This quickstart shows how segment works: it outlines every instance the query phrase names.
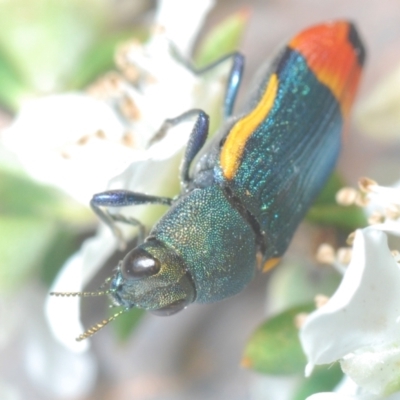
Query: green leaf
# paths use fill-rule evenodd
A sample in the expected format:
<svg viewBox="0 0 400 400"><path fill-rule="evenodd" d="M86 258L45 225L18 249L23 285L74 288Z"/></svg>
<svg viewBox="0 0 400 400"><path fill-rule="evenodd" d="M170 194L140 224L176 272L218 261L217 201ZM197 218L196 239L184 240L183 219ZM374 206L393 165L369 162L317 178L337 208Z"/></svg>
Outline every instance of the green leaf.
<svg viewBox="0 0 400 400"><path fill-rule="evenodd" d="M45 186L36 183L27 177L12 171L5 169L0 169L0 214L29 215L37 215L46 216L50 215L61 199L61 195L54 190Z"/></svg>
<svg viewBox="0 0 400 400"><path fill-rule="evenodd" d="M303 373L306 363L306 358L301 347L298 335L298 330L294 324L294 320L297 314L304 312L311 312L314 308L312 304L295 307L287 310L271 318L265 322L255 330L245 348L242 360L242 365L262 373L275 375L280 374L284 374Z"/></svg>
<svg viewBox="0 0 400 400"><path fill-rule="evenodd" d="M315 393L324 392L329 392L333 390L341 380L343 378L343 374L340 367L338 363L332 365L326 366L319 366L315 368L311 377L304 380L302 384L294 396L293 400L304 400L309 396Z"/></svg>
<svg viewBox="0 0 400 400"><path fill-rule="evenodd" d="M332 226L347 231L351 231L367 225L367 221L362 209L356 206L342 206L336 203L336 194L341 188L345 186L344 181L336 171L331 176L312 206L306 216L306 220L313 223Z"/></svg>
<svg viewBox="0 0 400 400"><path fill-rule="evenodd" d="M75 72L75 74L68 85L70 89L81 89L93 82L94 79L110 70L115 69L115 54L117 46L127 40L135 39L142 42L148 37L148 32L144 29L135 29L116 33L112 35L107 35L107 38L102 38L94 43L83 56L80 60Z"/></svg>
<svg viewBox="0 0 400 400"><path fill-rule="evenodd" d="M78 240L82 224L87 223L89 211L71 200L52 188L38 184L22 174L5 169L0 169L0 286L0 290L14 290L18 285L22 285L31 275L40 273L41 277L46 283L50 284L58 270L73 251L77 250L79 244Z"/></svg>
<svg viewBox="0 0 400 400"><path fill-rule="evenodd" d="M206 35L205 39L202 41L194 58L196 66L200 68L208 65L229 53L236 51L238 47L244 31L246 27L249 16L247 12L243 10L232 15L225 19Z"/></svg>
<svg viewBox="0 0 400 400"><path fill-rule="evenodd" d="M81 224L90 221L93 217L88 208L83 206L52 187L40 184L32 180L27 176L12 170L0 167L0 214L24 216L39 216L44 219L49 218L53 220L59 219Z"/></svg>
<svg viewBox="0 0 400 400"><path fill-rule="evenodd" d="M317 294L323 294L330 296L335 292L341 280L341 276L332 268L316 268L306 261L302 261L296 258L285 257L281 263L276 269L270 278L268 283L267 302L271 310L284 310L300 304L306 304L314 302L314 299Z"/></svg>
<svg viewBox="0 0 400 400"><path fill-rule="evenodd" d="M81 56L99 34L103 31L110 16L110 9L104 0L58 0L1 0L0 5L0 24L1 28L0 45L3 52L12 63L17 66L24 80L34 92L39 93L55 91L62 89L65 78L74 73L74 67Z"/></svg>
<svg viewBox="0 0 400 400"><path fill-rule="evenodd" d="M46 251L42 257L39 270L42 281L49 287L50 287L60 269L68 258L74 253L79 250L81 243L81 239L78 234L79 232L75 227L57 224L57 229L49 240Z"/></svg>
<svg viewBox="0 0 400 400"><path fill-rule="evenodd" d="M367 225L366 217L360 208L356 206L349 206L347 207L343 206L337 205L316 206L310 209L307 215L307 220L313 223L332 226L347 231L353 231L356 229L364 227Z"/></svg>
<svg viewBox="0 0 400 400"><path fill-rule="evenodd" d="M40 262L55 231L55 226L53 222L42 218L27 216L16 217L3 215L0 220L0 292L10 292L23 285L33 272Z"/></svg>
<svg viewBox="0 0 400 400"><path fill-rule="evenodd" d="M132 309L126 312L120 316L114 321L112 325L116 333L117 338L121 341L126 341L130 336L133 331L138 325L142 318L146 312L145 310L136 308L132 308ZM111 309L110 315L115 313L114 309Z"/></svg>
<svg viewBox="0 0 400 400"><path fill-rule="evenodd" d="M339 190L345 186L344 180L337 171L334 171L329 178L314 202L313 206L323 205L330 204L336 204L336 194Z"/></svg>
<svg viewBox="0 0 400 400"><path fill-rule="evenodd" d="M12 111L16 111L21 101L29 92L29 87L24 82L18 69L0 48L0 103L3 107Z"/></svg>

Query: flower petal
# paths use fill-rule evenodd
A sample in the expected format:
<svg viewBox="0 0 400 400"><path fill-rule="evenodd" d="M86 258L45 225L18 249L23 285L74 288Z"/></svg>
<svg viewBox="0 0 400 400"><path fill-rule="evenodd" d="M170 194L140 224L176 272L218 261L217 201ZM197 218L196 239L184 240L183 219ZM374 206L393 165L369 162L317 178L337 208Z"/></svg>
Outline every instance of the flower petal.
<svg viewBox="0 0 400 400"><path fill-rule="evenodd" d="M97 235L85 241L80 251L72 256L66 263L61 271L58 275L51 289L54 292L80 292L97 271L117 248L117 241L108 227L102 226ZM46 315L50 328L57 340L73 352L81 352L87 349L89 345L88 341L77 342L73 340L76 336L84 330L80 322L80 297L71 297L67 299L63 299L55 297L49 297L45 305Z"/></svg>
<svg viewBox="0 0 400 400"><path fill-rule="evenodd" d="M396 343L369 349L362 349L354 354L353 353L346 356L341 361L342 370L352 378L358 385L372 393L379 395L383 393L386 395L396 392L400 390L400 371L398 367L400 364L400 340Z"/></svg>
<svg viewBox="0 0 400 400"><path fill-rule="evenodd" d="M30 318L26 315L26 333L24 343L24 366L33 382L38 386L46 393L51 393L53 398L76 398L87 395L93 388L95 383L97 372L97 367L96 362L91 352L77 353L61 345L48 330L43 315L43 308L44 296L48 295L42 290L35 291L30 288L31 293L29 307L30 313L34 312L36 318Z"/></svg>
<svg viewBox="0 0 400 400"><path fill-rule="evenodd" d="M336 387L333 392L323 392L314 394L308 397L306 400L382 400L382 397L367 392L358 386L352 379L347 376L344 376L341 382ZM400 400L399 397L391 396L385 400Z"/></svg>
<svg viewBox="0 0 400 400"><path fill-rule="evenodd" d="M399 269L387 245L387 238L384 233L370 228L356 231L353 252L353 257L339 287L327 304L309 316L300 331L300 338L309 362L306 373L310 373L315 364L324 364L333 362L362 347L382 345L396 340L399 336L399 329L398 318L400 314L400 276Z"/></svg>
<svg viewBox="0 0 400 400"><path fill-rule="evenodd" d="M192 48L193 43L202 25L207 13L214 5L214 0L193 0L189 1L185 0L159 0L158 12L156 18L157 23L165 28L167 36L177 47L184 56L189 56L189 52Z"/></svg>
<svg viewBox="0 0 400 400"><path fill-rule="evenodd" d="M11 150L15 152L28 173L38 180L59 187L83 203L87 205L93 193L104 189L106 182L130 163L134 156L134 151L118 142L124 133L124 128L116 113L105 103L84 95L83 94L69 94L50 96L33 100L24 105L12 126L3 133L4 144ZM108 140L95 136L100 130Z"/></svg>
<svg viewBox="0 0 400 400"><path fill-rule="evenodd" d="M308 399L305 400L360 400L364 398L357 396L343 395L338 393L328 392L320 392L322 393L317 393L312 395L306 398Z"/></svg>

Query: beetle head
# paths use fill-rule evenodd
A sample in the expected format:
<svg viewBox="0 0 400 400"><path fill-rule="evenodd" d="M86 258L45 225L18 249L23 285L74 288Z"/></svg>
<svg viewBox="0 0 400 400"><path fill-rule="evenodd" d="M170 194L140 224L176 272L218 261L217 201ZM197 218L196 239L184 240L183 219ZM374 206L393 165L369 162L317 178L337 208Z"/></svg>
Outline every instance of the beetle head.
<svg viewBox="0 0 400 400"><path fill-rule="evenodd" d="M109 294L114 304L128 309L134 307L146 309L157 315L171 315L183 309L195 299L195 288L194 283L182 259L172 248L154 239L148 239L145 243L130 251L120 263L117 270L111 281Z"/></svg>
<svg viewBox="0 0 400 400"><path fill-rule="evenodd" d="M182 259L172 248L154 239L149 238L145 243L129 252L120 263L114 276L107 279L105 283L110 283L110 289L91 292L52 292L50 295L68 297L73 296L84 297L109 295L114 305L124 307L110 317L96 324L76 338L77 342L92 336L109 323L131 308L136 307L148 310L156 315L171 315L183 309L196 299L196 292L194 283L190 274L187 270Z"/></svg>

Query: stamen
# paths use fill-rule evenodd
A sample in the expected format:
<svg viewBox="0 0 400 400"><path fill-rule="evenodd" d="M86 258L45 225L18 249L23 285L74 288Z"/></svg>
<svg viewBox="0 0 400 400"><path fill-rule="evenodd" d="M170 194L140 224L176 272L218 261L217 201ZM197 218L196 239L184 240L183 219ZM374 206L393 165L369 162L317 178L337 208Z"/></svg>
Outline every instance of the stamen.
<svg viewBox="0 0 400 400"><path fill-rule="evenodd" d="M314 301L317 309L321 308L323 306L329 301L329 297L326 296L321 294L319 294L315 296Z"/></svg>
<svg viewBox="0 0 400 400"><path fill-rule="evenodd" d="M379 196L380 202L389 205L393 203L400 204L400 192L399 188L395 188L382 186L379 185L374 181L368 178L361 178L359 182L360 189L364 192L369 194L371 196Z"/></svg>
<svg viewBox="0 0 400 400"><path fill-rule="evenodd" d="M294 319L294 323L297 329L299 329L303 326L305 321L307 318L309 314L307 313L300 313L296 315Z"/></svg>
<svg viewBox="0 0 400 400"><path fill-rule="evenodd" d="M89 86L86 90L89 94L97 98L105 100L116 98L119 98L124 92L123 88L124 86L124 81L123 77L119 74L115 72L109 72Z"/></svg>
<svg viewBox="0 0 400 400"><path fill-rule="evenodd" d="M317 251L316 257L317 261L323 264L327 264L329 265L333 264L335 260L334 251L333 247L330 245L325 243L320 245Z"/></svg>
<svg viewBox="0 0 400 400"><path fill-rule="evenodd" d="M143 57L143 47L138 40L132 40L123 44L118 47L114 59L116 64L118 68L128 80L134 83L138 81L140 77L141 71L137 67L135 61L131 59L131 54L135 54L140 57Z"/></svg>
<svg viewBox="0 0 400 400"><path fill-rule="evenodd" d="M400 216L400 206L396 204L391 204L385 209L385 213L388 218L395 220L399 218Z"/></svg>
<svg viewBox="0 0 400 400"><path fill-rule="evenodd" d="M346 243L350 246L352 246L355 238L355 232L353 232L349 234L346 240Z"/></svg>
<svg viewBox="0 0 400 400"><path fill-rule="evenodd" d="M341 260L338 257L339 253L336 256L334 248L330 245L325 243L320 245L317 251L316 258L316 259L319 263L329 265L335 268L339 273L343 275L346 270L346 264L343 264Z"/></svg>
<svg viewBox="0 0 400 400"><path fill-rule="evenodd" d="M131 132L127 131L127 133L126 131L121 139L122 144L127 147L135 148L138 147L136 143L135 138L133 132Z"/></svg>
<svg viewBox="0 0 400 400"><path fill-rule="evenodd" d="M378 183L375 181L369 178L365 177L361 178L360 178L359 182L358 182L360 190L366 193L373 192L378 187Z"/></svg>
<svg viewBox="0 0 400 400"><path fill-rule="evenodd" d="M336 202L340 205L345 206L349 206L355 203L355 202L357 198L358 192L356 189L349 187L345 187L341 189L336 193Z"/></svg>
<svg viewBox="0 0 400 400"><path fill-rule="evenodd" d="M397 250L392 250L391 253L393 256L396 262L399 263L400 261L400 252Z"/></svg>
<svg viewBox="0 0 400 400"><path fill-rule="evenodd" d="M139 108L132 97L126 95L122 97L122 98L119 105L120 110L125 117L129 120L134 121L139 121L141 117L141 113Z"/></svg>
<svg viewBox="0 0 400 400"><path fill-rule="evenodd" d="M95 136L99 139L106 139L107 137L104 131L100 129L96 131Z"/></svg>
<svg viewBox="0 0 400 400"><path fill-rule="evenodd" d="M337 252L337 258L340 263L346 265L350 263L352 255L352 250L351 248L343 247L341 248L339 248Z"/></svg>
<svg viewBox="0 0 400 400"><path fill-rule="evenodd" d="M370 215L368 219L368 223L371 225L379 224L383 222L384 221L384 217L380 212L376 211Z"/></svg>
<svg viewBox="0 0 400 400"><path fill-rule="evenodd" d="M358 192L354 204L360 207L365 207L369 204L371 200L367 197L365 193L362 193Z"/></svg>
<svg viewBox="0 0 400 400"><path fill-rule="evenodd" d="M90 135L85 135L81 137L80 137L76 143L76 144L81 146L87 144L90 139Z"/></svg>

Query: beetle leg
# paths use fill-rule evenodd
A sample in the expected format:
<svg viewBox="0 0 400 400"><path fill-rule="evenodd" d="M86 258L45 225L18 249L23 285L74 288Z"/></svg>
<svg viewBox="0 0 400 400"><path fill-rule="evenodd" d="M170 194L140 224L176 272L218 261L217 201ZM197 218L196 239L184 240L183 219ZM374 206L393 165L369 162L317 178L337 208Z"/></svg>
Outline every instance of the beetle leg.
<svg viewBox="0 0 400 400"><path fill-rule="evenodd" d="M227 85L224 104L224 115L226 119L232 115L234 105L240 85L242 80L244 65L244 56L239 53L234 53L232 56L233 61L228 80Z"/></svg>
<svg viewBox="0 0 400 400"><path fill-rule="evenodd" d="M134 226L137 226L139 230L138 241L144 241L145 227L140 221L134 218L124 216L120 214L112 214L107 211L102 209L101 207L121 207L148 204L155 204L172 205L172 199L170 198L147 195L142 193L138 193L126 190L111 190L96 194L95 194L90 202L90 206L97 216L110 228L121 243L121 247L126 246L120 230L115 223L120 222L127 223Z"/></svg>
<svg viewBox="0 0 400 400"><path fill-rule="evenodd" d="M114 224L116 222L121 222L134 226L138 228L137 241L138 245L144 242L146 230L145 227L138 219L131 217L125 217L124 215L120 214L114 214L108 213L108 214L111 218Z"/></svg>
<svg viewBox="0 0 400 400"><path fill-rule="evenodd" d="M191 109L178 116L177 117L165 120L160 129L150 142L157 141L164 137L168 130L177 125L195 116L198 116L196 122L190 134L187 146L180 167L180 182L182 188L184 191L190 181L189 172L191 164L193 160L205 143L208 135L209 125L209 116L203 111L199 109Z"/></svg>
<svg viewBox="0 0 400 400"><path fill-rule="evenodd" d="M228 77L225 96L224 103L224 117L227 118L231 116L235 102L242 78L244 66L244 57L240 52L235 52L227 55L223 57L201 69L197 69L187 63L186 62L187 67L191 69L195 74L199 75L207 72L219 66L231 58L232 64Z"/></svg>
<svg viewBox="0 0 400 400"><path fill-rule="evenodd" d="M209 117L204 111L199 111L197 119L189 138L188 143L186 147L185 153L180 166L180 180L182 189L185 190L190 182L191 180L189 173L190 167L193 160L205 143L208 135L209 127Z"/></svg>

